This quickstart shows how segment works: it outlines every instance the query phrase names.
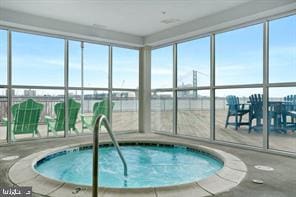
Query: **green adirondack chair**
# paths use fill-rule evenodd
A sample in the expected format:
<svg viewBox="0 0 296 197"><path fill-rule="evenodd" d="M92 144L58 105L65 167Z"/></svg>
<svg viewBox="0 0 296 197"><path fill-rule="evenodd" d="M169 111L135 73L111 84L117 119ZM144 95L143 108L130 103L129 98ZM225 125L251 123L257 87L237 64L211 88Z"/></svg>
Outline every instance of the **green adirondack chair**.
<svg viewBox="0 0 296 197"><path fill-rule="evenodd" d="M97 117L102 114L106 116L109 120L109 115L108 100L105 99L99 102L94 103L93 108L93 114L89 115L83 114L81 114L81 118L83 126L83 128L88 128L86 129L92 130L95 123ZM112 101L112 110L115 104Z"/></svg>
<svg viewBox="0 0 296 197"><path fill-rule="evenodd" d="M45 120L47 124L48 128L47 136L51 132L55 135L57 135L57 132L60 131L64 131L65 129L65 104L64 102L60 102L60 103L55 104L54 109L56 116L57 117L53 118L49 116L45 116ZM80 108L81 104L75 101L74 99L70 98L68 101L68 109L69 123L68 127L70 132L73 131L77 134L79 133L77 127L76 129L76 124L77 118Z"/></svg>
<svg viewBox="0 0 296 197"><path fill-rule="evenodd" d="M20 134L32 134L33 138L36 133L40 138L40 134L38 130L38 124L42 110L43 110L43 104L38 103L31 99L26 100L26 101L16 104L13 105L11 110L12 110L13 119L12 120L12 127L11 131L12 135L12 140L15 141L15 135ZM5 125L7 126L8 122L6 117L3 120Z"/></svg>

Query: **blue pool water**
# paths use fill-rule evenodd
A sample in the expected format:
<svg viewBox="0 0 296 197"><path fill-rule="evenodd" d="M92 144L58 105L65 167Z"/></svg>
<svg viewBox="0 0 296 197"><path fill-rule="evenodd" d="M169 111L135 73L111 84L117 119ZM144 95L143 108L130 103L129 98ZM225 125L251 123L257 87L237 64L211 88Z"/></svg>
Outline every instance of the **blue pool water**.
<svg viewBox="0 0 296 197"><path fill-rule="evenodd" d="M110 146L99 148L99 185L104 187L119 188L134 188L155 187L182 184L200 180L213 174L223 167L223 163L211 156L185 147L177 146L144 145L126 145L121 147L122 152L126 160L128 168L128 177L124 177L123 172L123 165L114 147ZM65 182L83 185L92 185L92 149L88 148L79 148L62 152L43 159L35 164L35 169L41 174L47 177Z"/></svg>

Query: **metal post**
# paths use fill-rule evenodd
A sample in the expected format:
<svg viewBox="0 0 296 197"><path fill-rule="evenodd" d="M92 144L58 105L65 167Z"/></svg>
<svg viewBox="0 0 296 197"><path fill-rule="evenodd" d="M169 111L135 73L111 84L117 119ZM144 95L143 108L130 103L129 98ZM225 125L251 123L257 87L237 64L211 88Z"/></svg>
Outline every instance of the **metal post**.
<svg viewBox="0 0 296 197"><path fill-rule="evenodd" d="M7 40L8 38L7 47L7 69L8 67L7 76L7 82L8 86L7 91L7 101L8 99L7 106L7 115L8 119L7 132L7 136L6 136L8 144L9 143L11 143L11 127L12 117L11 113L12 99L12 37L10 29L7 33Z"/></svg>
<svg viewBox="0 0 296 197"><path fill-rule="evenodd" d="M269 146L269 134L268 136L269 128L268 105L269 91L268 87L269 79L269 33L269 23L267 20L264 24L263 39L263 110L263 148L266 152L268 150Z"/></svg>
<svg viewBox="0 0 296 197"><path fill-rule="evenodd" d="M68 86L69 62L69 44L68 40L65 40L64 45L64 83L65 87L64 94L65 112L65 126L64 137L66 137L68 136L69 124L68 104L68 92L69 88Z"/></svg>
<svg viewBox="0 0 296 197"><path fill-rule="evenodd" d="M177 44L174 44L173 47L173 134L176 135L177 135L177 110L178 112L177 106L178 108L177 99Z"/></svg>
<svg viewBox="0 0 296 197"><path fill-rule="evenodd" d="M82 97L81 100L81 109L82 113L85 113L84 108L84 43L82 40L81 45L81 85L82 89L81 96ZM82 132L84 132L84 129L82 124Z"/></svg>
<svg viewBox="0 0 296 197"><path fill-rule="evenodd" d="M113 51L112 46L109 46L109 58L108 56L109 63L108 61L109 67L108 66L109 74L109 79L108 88L109 86L108 95L108 101L109 101L108 103L109 117L107 117L109 121L111 124L111 129L112 127L112 113L113 115L112 106L112 96L113 80L113 76L112 78L113 72L113 59L112 61L113 55Z"/></svg>
<svg viewBox="0 0 296 197"><path fill-rule="evenodd" d="M99 118L97 118L97 119L94 130L93 137L93 168L92 185L93 185L92 192L92 197L97 197L98 195L98 163L99 159L98 150L98 134L99 124L97 123L99 120Z"/></svg>
<svg viewBox="0 0 296 197"><path fill-rule="evenodd" d="M210 52L210 65L211 63L210 72L211 72L210 79L210 141L214 141L215 139L215 87L214 89L215 85L215 34L212 34L211 36L211 40L210 45L211 43Z"/></svg>

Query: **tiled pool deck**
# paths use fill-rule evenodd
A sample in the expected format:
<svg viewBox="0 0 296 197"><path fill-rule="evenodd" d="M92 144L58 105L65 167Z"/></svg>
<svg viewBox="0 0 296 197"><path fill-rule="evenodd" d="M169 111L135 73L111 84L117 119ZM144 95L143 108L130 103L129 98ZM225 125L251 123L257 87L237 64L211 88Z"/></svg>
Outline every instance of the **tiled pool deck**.
<svg viewBox="0 0 296 197"><path fill-rule="evenodd" d="M117 134L117 138L121 141L157 141L181 144L192 146L209 147L208 152L217 151L215 152L229 158L225 163L224 170L209 178L198 182L172 188L154 188L143 190L118 190L102 189L100 195L105 196L177 196L210 196L215 194L215 196L295 196L296 190L295 186L296 178L295 168L296 164L296 159L287 157L262 153L259 152L217 145L186 139L182 139L154 134L138 134ZM13 185L12 181L20 185L33 185L34 196L41 196L38 194L48 194L51 196L91 196L91 189L84 189L76 194L72 194L75 188L73 185L60 183L46 179L26 169L31 169L32 162L41 151L42 155L46 154L48 149L54 149L58 147L76 144L85 144L91 142L91 136L80 136L76 137L37 140L21 142L11 145L4 145L0 146L0 161L1 171L0 186L9 186ZM253 165L267 165L276 169L272 172L260 171L254 168ZM1 158L12 155L19 155L20 159L12 161L3 161ZM263 179L265 184L256 184L252 183L252 179ZM109 138L103 134L100 140L107 141ZM10 166L14 166L11 171L9 172ZM18 167L18 171L12 170ZM246 177L242 179L248 170ZM237 157L244 161L240 162ZM224 153L224 151L230 153L230 154ZM220 193L223 190L227 191ZM214 150L210 148L219 149ZM242 183L238 184L242 180Z"/></svg>

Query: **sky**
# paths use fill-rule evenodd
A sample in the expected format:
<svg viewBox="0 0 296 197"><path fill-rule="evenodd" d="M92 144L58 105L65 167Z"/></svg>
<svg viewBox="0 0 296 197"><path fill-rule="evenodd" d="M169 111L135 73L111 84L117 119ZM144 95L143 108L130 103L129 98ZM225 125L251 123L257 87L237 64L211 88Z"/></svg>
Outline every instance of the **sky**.
<svg viewBox="0 0 296 197"><path fill-rule="evenodd" d="M259 84L263 82L263 25L259 24L227 32L216 34L216 85ZM64 86L64 40L55 38L12 32L12 85L31 85ZM271 83L286 82L296 82L296 15L270 21L270 40L269 77ZM193 70L197 71L197 87L209 86L210 82L210 37L202 38L178 44L177 80L178 86L192 87ZM84 50L84 87L108 88L108 46L85 43ZM114 47L113 52L113 88L138 88L139 66L139 52L136 50ZM151 88L172 88L173 81L173 46L152 50ZM80 42L70 40L69 47L69 85L81 87L81 55ZM6 56L7 38L6 31L0 30L0 84L6 84L7 79ZM216 92L216 96L225 96L229 94L235 94L246 97L253 93L262 93L262 89L252 89L248 88L239 90L220 90ZM276 96L285 96L289 94L296 94L296 88L272 88L270 94Z"/></svg>

